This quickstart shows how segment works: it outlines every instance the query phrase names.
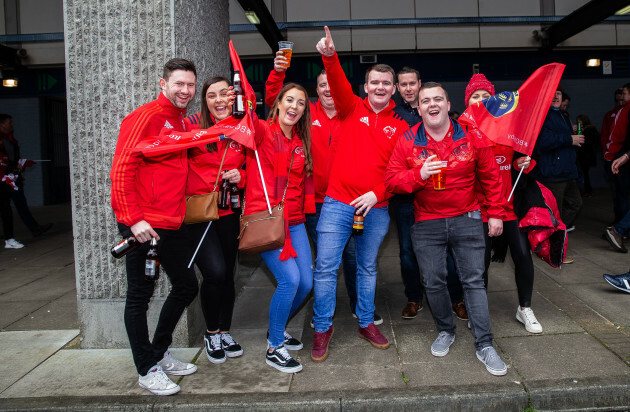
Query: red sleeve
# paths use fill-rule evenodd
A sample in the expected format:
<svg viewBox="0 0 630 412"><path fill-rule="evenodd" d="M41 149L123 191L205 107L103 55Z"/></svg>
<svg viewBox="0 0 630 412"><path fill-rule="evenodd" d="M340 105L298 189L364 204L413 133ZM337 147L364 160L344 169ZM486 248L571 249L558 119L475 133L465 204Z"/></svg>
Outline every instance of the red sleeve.
<svg viewBox="0 0 630 412"><path fill-rule="evenodd" d="M352 111L355 105L355 96L352 90L351 84L348 81L339 61L337 53L329 57L323 55L322 58L326 72L331 94L333 98L339 119L342 120L346 118Z"/></svg>
<svg viewBox="0 0 630 412"><path fill-rule="evenodd" d="M397 139L399 140L394 148L385 172L385 186L388 191L399 194L412 193L416 191L421 190L426 186L427 182L421 178L420 171L422 164L415 165L411 167L407 159L411 158L413 146L413 138L407 136L409 132Z"/></svg>
<svg viewBox="0 0 630 412"><path fill-rule="evenodd" d="M605 160L614 160L616 156L621 149L625 140L628 127L628 118L629 112L626 106L617 114L610 137L610 142L607 147L605 154Z"/></svg>
<svg viewBox="0 0 630 412"><path fill-rule="evenodd" d="M504 219L505 204L505 200L502 195L501 185L497 184L500 180L499 170L492 149L489 147L476 149L477 157L477 178L485 194L485 204L489 218Z"/></svg>
<svg viewBox="0 0 630 412"><path fill-rule="evenodd" d="M265 92L266 90L265 102L267 106L272 107L279 93L283 86L283 83L285 79L286 71L279 72L274 69L272 69L267 80L265 84Z"/></svg>
<svg viewBox="0 0 630 412"><path fill-rule="evenodd" d="M236 185L241 189L243 189L246 187L247 179L247 173L246 169L242 168L239 168L238 170L240 174L241 178L240 182Z"/></svg>
<svg viewBox="0 0 630 412"><path fill-rule="evenodd" d="M146 135L145 131L152 117L137 112L123 119L120 131L110 176L111 182L111 204L118 221L128 226L132 226L144 219L144 215L138 204L136 182L137 169L142 159L142 152L134 152L125 149L135 147Z"/></svg>

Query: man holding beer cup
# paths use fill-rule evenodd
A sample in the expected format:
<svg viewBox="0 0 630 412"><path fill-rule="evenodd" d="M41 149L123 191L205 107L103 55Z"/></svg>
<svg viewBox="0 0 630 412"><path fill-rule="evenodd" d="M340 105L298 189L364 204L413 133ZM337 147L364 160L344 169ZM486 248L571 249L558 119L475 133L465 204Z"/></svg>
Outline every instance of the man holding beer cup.
<svg viewBox="0 0 630 412"><path fill-rule="evenodd" d="M508 373L505 364L494 349L486 293L483 280L485 247L480 209L474 189L477 180L487 195L489 236L499 236L502 232L503 203L500 188L496 183L499 179L499 172L492 152L483 138L469 130L464 130L457 121L449 119L450 104L446 90L438 83L431 82L422 84L419 94L422 123L414 126L399 139L390 159L385 175L386 188L395 193L415 193L414 210L415 223L411 230L412 243L421 272L428 302L431 307L439 335L431 346L432 355L440 357L445 356L455 339L455 328L447 284L447 251L451 249L463 288L472 331L475 337L476 355L490 373L499 376Z"/></svg>

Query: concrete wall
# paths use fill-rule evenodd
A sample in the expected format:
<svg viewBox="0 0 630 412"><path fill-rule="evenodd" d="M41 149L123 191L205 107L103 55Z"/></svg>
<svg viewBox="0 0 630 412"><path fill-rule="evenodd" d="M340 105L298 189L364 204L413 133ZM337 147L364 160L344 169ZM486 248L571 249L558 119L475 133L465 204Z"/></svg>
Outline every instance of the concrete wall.
<svg viewBox="0 0 630 412"><path fill-rule="evenodd" d="M124 262L112 259L108 248L120 239L110 205L110 183L109 175L120 123L127 114L137 107L156 98L160 90L158 82L164 62L173 57L189 58L197 64L199 82L212 75L229 73L228 46L228 3L222 0L111 0L94 2L90 0L65 0L64 4L68 114L70 147L73 218L78 301L83 347L126 347L128 343L123 323L123 312L126 289ZM201 335L199 304L195 302L181 319L175 334L173 346L187 346ZM150 329L154 328L160 308L170 286L164 275L157 286L149 312ZM199 97L190 111L198 110Z"/></svg>

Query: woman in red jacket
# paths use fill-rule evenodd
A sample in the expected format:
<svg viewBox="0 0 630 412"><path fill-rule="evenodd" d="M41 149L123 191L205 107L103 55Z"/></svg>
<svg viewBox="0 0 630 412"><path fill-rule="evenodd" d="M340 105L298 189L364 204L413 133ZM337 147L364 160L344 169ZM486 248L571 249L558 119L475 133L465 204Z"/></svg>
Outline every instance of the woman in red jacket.
<svg viewBox="0 0 630 412"><path fill-rule="evenodd" d="M266 353L266 363L282 372L293 373L302 370L302 365L292 358L286 350L299 350L304 346L300 341L290 336L285 330L288 319L296 312L312 288L313 278L311 251L305 228L305 213L314 213L314 188L312 176L312 159L310 151L310 107L307 92L302 86L289 82L281 90L272 107L267 121L257 120L255 137L258 159L249 151L247 161L248 179L245 198L245 215L267 210L268 206L263 188L264 183L272 208L284 200L285 206L284 210L286 239L282 248L260 254L277 281L277 287L270 304L269 315L268 349ZM259 167L264 177L263 183Z"/></svg>
<svg viewBox="0 0 630 412"><path fill-rule="evenodd" d="M203 279L200 289L200 298L207 329L204 334L205 350L208 360L216 364L225 362L228 357L237 357L243 354L242 348L229 334L235 298L234 269L237 255L239 227L239 215L230 209L224 210L219 209L219 220L213 221L194 260L202 273ZM245 172L242 168L246 158L245 148L235 141L229 139L188 150L189 169L186 190L186 196L203 194L219 190L223 178L243 189L245 182ZM207 79L202 88L201 112L186 118L187 130L208 128L232 114L229 80L220 76ZM196 248L206 229L208 223L188 224L192 240L192 247ZM216 187L217 175L220 175Z"/></svg>
<svg viewBox="0 0 630 412"><path fill-rule="evenodd" d="M519 300L516 315L516 319L523 324L529 333L542 333L542 327L536 318L531 308L531 301L534 279L534 270L530 250L530 246L526 234L520 231L519 223L513 209L513 197L507 202L512 186L511 167L529 169L531 158L523 156L513 160L515 151L509 146L495 144L492 148L497 163L500 170L500 183L505 203L505 217L503 221L503 232L510 249L510 253L515 266L515 278ZM471 79L465 91L465 102L467 107L472 104L488 98L495 94L494 86L489 82L483 74L474 74ZM490 264L491 240L488 235L487 220L487 205L480 187L477 192L481 208L485 229L484 229L486 244L484 280L487 288L488 278L488 269Z"/></svg>

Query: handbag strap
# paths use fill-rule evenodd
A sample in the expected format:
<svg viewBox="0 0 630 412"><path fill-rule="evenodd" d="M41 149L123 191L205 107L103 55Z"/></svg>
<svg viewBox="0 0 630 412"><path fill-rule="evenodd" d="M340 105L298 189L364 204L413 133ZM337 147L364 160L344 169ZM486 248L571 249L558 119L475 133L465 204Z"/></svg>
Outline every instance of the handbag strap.
<svg viewBox="0 0 630 412"><path fill-rule="evenodd" d="M216 181L215 179L215 184L213 189L212 192L216 191L216 189L218 185L219 177L221 173L221 170L223 166L227 151L228 150L231 139L227 139L229 140L226 143L226 145L218 171Z"/></svg>

